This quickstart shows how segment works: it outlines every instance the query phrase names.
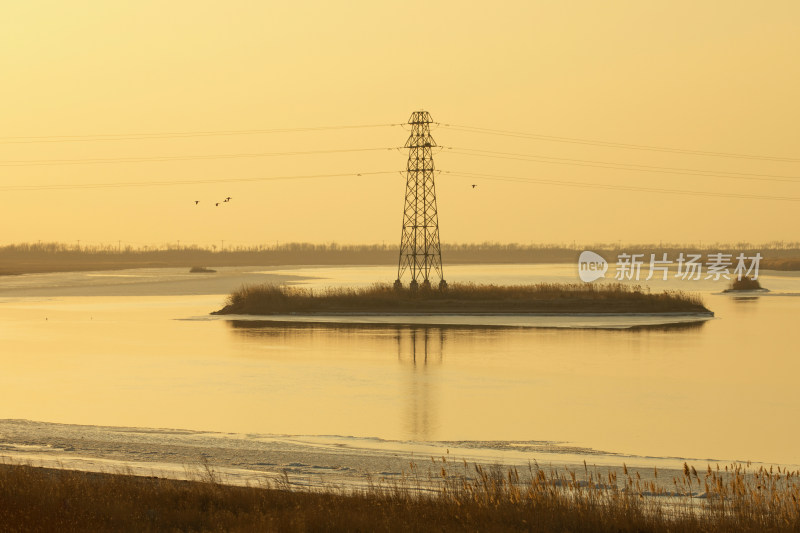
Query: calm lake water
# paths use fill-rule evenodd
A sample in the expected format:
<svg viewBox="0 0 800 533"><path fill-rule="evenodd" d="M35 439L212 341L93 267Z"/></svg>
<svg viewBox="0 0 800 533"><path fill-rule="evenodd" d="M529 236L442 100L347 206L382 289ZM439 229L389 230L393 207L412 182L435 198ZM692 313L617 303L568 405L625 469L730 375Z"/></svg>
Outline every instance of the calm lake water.
<svg viewBox="0 0 800 533"><path fill-rule="evenodd" d="M449 324L306 324L271 323L208 315L223 306L225 294L245 282L288 281L314 287L369 284L394 277L389 266L289 269L230 268L208 275L188 274L183 268L21 276L0 279L0 419L21 419L72 424L183 429L251 434L364 437L406 442L543 442L641 457L746 460L794 465L800 463L798 448L800 400L798 347L800 343L800 276L762 271L761 281L772 293L744 298L720 294L723 282L670 280L651 284L654 291L666 288L701 292L715 319L673 328L624 329L642 320L583 318L520 322L532 327L493 327L497 318L452 318ZM578 280L574 265L469 265L448 268L448 280L505 283Z"/></svg>

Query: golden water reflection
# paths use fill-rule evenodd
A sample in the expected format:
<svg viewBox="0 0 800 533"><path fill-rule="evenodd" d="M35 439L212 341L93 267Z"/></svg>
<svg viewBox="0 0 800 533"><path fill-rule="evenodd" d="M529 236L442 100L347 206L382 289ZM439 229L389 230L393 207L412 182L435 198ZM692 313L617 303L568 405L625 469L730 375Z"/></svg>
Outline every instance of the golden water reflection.
<svg viewBox="0 0 800 533"><path fill-rule="evenodd" d="M396 347L397 361L404 369L403 377L405 382L402 386L404 411L402 422L405 434L414 440L426 441L434 438L437 425L437 398L440 392L438 388L447 338L461 330L476 328L449 328L426 326L400 325L391 327L382 326L348 325L285 324L267 321L234 321L228 322L235 334L249 340L256 341L260 338L300 341L314 337L328 339L332 336L347 337L364 341L365 336L376 342L373 348L379 353L390 353L389 345L393 343Z"/></svg>

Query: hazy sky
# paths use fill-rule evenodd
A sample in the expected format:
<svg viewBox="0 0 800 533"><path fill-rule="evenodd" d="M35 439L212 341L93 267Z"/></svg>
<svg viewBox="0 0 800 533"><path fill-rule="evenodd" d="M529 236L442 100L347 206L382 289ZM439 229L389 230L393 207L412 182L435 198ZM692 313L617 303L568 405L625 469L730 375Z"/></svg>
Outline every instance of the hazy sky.
<svg viewBox="0 0 800 533"><path fill-rule="evenodd" d="M442 241L451 242L659 242L800 240L797 201L757 199L751 195L800 199L800 31L800 3L794 1L611 1L427 2L120 1L30 1L1 3L0 25L0 243L44 240L146 244L170 242L247 244L281 241L399 242L405 178L405 153L395 150L242 157L248 154L401 147L408 133L401 127L125 139L53 137L209 132L401 123L416 109L426 108L438 122L566 138L559 140L468 132L440 125L432 133L444 150L436 155L437 183ZM585 144L575 139L679 149L663 151ZM698 155L685 150L764 156L768 159ZM521 154L501 158L465 154L461 149ZM617 187L688 191L693 194L623 190ZM300 179L296 176L343 173L351 176ZM82 184L137 184L133 186L78 188ZM229 195L231 203L213 206Z"/></svg>

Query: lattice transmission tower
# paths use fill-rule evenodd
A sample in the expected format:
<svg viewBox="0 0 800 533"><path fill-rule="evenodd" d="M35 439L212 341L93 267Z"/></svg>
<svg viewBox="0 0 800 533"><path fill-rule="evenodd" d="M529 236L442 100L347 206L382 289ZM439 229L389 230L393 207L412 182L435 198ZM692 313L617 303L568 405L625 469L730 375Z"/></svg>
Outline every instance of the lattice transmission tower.
<svg viewBox="0 0 800 533"><path fill-rule="evenodd" d="M434 176L435 172L433 156L433 149L437 146L430 132L430 126L433 121L429 112L422 110L413 112L408 122L411 127L411 133L404 147L409 149L406 174L407 178L397 280L395 282L396 289L402 287L403 274L410 272L410 286L412 290L431 287L430 277L432 269L439 278L439 289L445 289L447 285L443 275Z"/></svg>

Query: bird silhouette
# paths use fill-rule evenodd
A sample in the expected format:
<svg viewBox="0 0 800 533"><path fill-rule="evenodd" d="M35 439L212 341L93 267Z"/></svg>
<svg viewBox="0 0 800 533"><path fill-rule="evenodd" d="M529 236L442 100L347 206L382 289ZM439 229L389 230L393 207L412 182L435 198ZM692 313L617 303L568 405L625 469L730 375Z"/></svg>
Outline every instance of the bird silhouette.
<svg viewBox="0 0 800 533"><path fill-rule="evenodd" d="M218 201L215 205L215 206L219 206L220 205Z"/></svg>
<svg viewBox="0 0 800 533"><path fill-rule="evenodd" d="M195 201L195 205L199 204L199 201Z"/></svg>
<svg viewBox="0 0 800 533"><path fill-rule="evenodd" d="M477 187L477 185L476 184L472 184L472 187L473 189Z"/></svg>
<svg viewBox="0 0 800 533"><path fill-rule="evenodd" d="M223 201L228 202L233 198L230 197L225 197L227 198Z"/></svg>

